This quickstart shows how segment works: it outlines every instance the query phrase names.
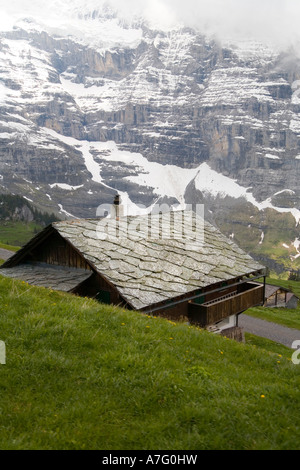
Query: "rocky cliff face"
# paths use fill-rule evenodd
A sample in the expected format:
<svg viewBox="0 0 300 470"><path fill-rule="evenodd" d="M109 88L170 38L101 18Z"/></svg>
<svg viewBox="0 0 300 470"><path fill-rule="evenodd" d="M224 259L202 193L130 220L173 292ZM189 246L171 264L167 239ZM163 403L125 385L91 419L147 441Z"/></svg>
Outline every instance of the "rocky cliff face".
<svg viewBox="0 0 300 470"><path fill-rule="evenodd" d="M58 212L64 216L93 217L99 204L110 201L116 191L121 192L128 203L149 205L164 198L181 203L202 202L206 204L207 215L217 223L222 218L222 228L229 234L242 234L239 241L253 251L261 249L261 236L269 228L257 219L253 245L247 246L243 226L247 222L240 219L246 207L250 207L249 217L255 218L262 210L274 212L274 227L279 216L293 220L293 234L287 234L286 242L289 247L298 235L296 226L299 220L300 128L300 80L300 62L293 51L278 51L266 45L245 42L221 44L187 28L165 32L149 29L143 22L132 25L121 23L115 16L94 12L89 21L99 22L99 32L104 31L97 43L82 41L71 35L64 37L30 20L19 22L13 30L2 32L0 38L0 180L2 192L13 192L30 198L39 208ZM117 32L110 43L109 28L115 27ZM287 256L298 256L292 249Z"/></svg>

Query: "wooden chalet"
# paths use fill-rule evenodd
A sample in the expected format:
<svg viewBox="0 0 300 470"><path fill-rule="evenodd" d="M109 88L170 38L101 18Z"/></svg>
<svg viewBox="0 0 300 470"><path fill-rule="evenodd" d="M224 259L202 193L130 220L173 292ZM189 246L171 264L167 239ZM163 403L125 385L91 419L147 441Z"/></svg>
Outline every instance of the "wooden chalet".
<svg viewBox="0 0 300 470"><path fill-rule="evenodd" d="M265 300L264 307L279 307L283 308L296 309L298 305L299 299L295 294L288 289L278 286L271 285L266 283L265 288Z"/></svg>
<svg viewBox="0 0 300 470"><path fill-rule="evenodd" d="M158 214L151 217L151 225L155 220L158 228L166 221L172 221L172 226L168 237L162 237L157 231L155 236L149 236L149 215L105 220L108 226L118 223L118 236L99 237L99 219L81 219L53 223L37 235L2 265L0 273L5 276L16 278L37 286L42 286L79 295L92 297L104 303L119 305L126 308L191 323L235 338L239 336L238 315L253 306L263 305L265 286L255 282L257 278L265 277L266 270L210 224L203 221L203 241L195 241L195 227L194 220L196 216L193 212L189 224L184 221L184 212L179 211L166 214ZM133 235L124 229L123 219L139 228ZM176 237L178 233L185 234L181 237Z"/></svg>

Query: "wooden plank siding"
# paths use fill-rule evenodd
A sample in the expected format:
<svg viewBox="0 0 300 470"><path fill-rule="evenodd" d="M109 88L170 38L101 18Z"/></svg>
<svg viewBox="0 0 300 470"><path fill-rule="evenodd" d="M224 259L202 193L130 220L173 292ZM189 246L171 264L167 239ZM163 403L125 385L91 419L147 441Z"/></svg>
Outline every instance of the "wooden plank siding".
<svg viewBox="0 0 300 470"><path fill-rule="evenodd" d="M92 276L88 279L75 288L72 292L77 295L84 297L90 297L95 299L102 303L115 305L123 307L126 307L126 303L117 290L112 284L105 279L98 273L94 272Z"/></svg>
<svg viewBox="0 0 300 470"><path fill-rule="evenodd" d="M93 272L92 276L72 290L73 294L95 298L103 303L118 305L124 305L125 303L115 287L98 273L96 271L74 247L58 233L53 232L50 237L32 250L28 256L27 261L43 263L50 265L67 267L86 270Z"/></svg>
<svg viewBox="0 0 300 470"><path fill-rule="evenodd" d="M9 268L21 263L37 264L41 263L52 266L65 267L89 271L91 272L91 276L85 281L76 286L71 292L76 295L95 298L101 302L127 307L131 308L125 301L119 293L116 287L97 272L96 268L89 262L84 257L70 242L65 239L56 231L52 227L48 227L35 237L11 259L6 263Z"/></svg>
<svg viewBox="0 0 300 470"><path fill-rule="evenodd" d="M30 261L41 262L46 263L50 265L61 266L66 266L71 268L75 268L87 270L91 270L89 263L85 260L83 256L78 253L67 241L56 232L46 240L37 247L33 248L26 260L26 261Z"/></svg>
<svg viewBox="0 0 300 470"><path fill-rule="evenodd" d="M142 310L144 313L148 314L161 316L174 321L191 322L193 308L193 304L196 317L198 317L200 306L215 302L225 298L228 296L235 296L239 293L257 286L259 284L250 281L245 283L242 277L216 283L206 288L196 290L174 298L170 301L166 301L152 306ZM261 293L262 299L264 296L264 285L261 284L262 289ZM255 305L250 305L251 307Z"/></svg>
<svg viewBox="0 0 300 470"><path fill-rule="evenodd" d="M263 304L264 300L264 286L259 286L253 287L253 284L248 284L249 289L226 298L217 299L213 302L209 302L205 304L200 305L193 302L189 302L189 316L191 323L195 323L203 327L209 326L226 318L232 315L241 313L249 308Z"/></svg>

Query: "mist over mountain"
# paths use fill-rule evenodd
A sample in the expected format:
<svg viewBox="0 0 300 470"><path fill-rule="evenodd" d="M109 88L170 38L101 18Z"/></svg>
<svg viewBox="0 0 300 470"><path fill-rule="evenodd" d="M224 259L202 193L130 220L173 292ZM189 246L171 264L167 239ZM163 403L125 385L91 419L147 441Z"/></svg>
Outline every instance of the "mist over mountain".
<svg viewBox="0 0 300 470"><path fill-rule="evenodd" d="M235 0L219 1L137 1L51 0L41 7L41 1L13 0L3 4L0 26L0 192L24 196L42 211L55 212L61 217L94 217L100 204L110 202L117 191L131 212L142 204L149 209L156 202L174 204L204 203L208 218L249 252L272 264L272 260L297 269L300 257L299 244L300 88L300 61L297 48L299 7L290 1L239 2Z"/></svg>
<svg viewBox="0 0 300 470"><path fill-rule="evenodd" d="M34 19L46 27L64 30L70 34L75 34L80 20L95 19L99 12L105 12L110 15L115 14L121 20L133 23L139 20L146 22L149 27L167 30L176 27L191 27L204 34L214 35L220 40L228 38L247 38L263 41L269 41L282 47L297 46L300 38L299 27L300 5L294 0L234 0L182 0L76 0L50 0L41 4L40 0L13 0L9 1L1 0L1 20L2 29L10 29L20 19L26 17Z"/></svg>

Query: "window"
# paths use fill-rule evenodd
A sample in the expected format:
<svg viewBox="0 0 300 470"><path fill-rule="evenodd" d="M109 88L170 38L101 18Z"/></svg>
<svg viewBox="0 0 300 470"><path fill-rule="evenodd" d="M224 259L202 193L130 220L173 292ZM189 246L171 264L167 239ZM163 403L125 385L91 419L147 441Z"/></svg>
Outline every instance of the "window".
<svg viewBox="0 0 300 470"><path fill-rule="evenodd" d="M195 299L194 298L194 303L201 305L204 303L205 303L205 295L203 295L199 297Z"/></svg>
<svg viewBox="0 0 300 470"><path fill-rule="evenodd" d="M96 300L100 302L106 304L110 304L111 302L110 297L110 293L111 292L102 290L98 292L96 296Z"/></svg>

